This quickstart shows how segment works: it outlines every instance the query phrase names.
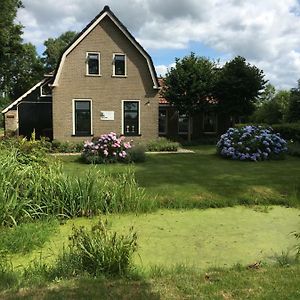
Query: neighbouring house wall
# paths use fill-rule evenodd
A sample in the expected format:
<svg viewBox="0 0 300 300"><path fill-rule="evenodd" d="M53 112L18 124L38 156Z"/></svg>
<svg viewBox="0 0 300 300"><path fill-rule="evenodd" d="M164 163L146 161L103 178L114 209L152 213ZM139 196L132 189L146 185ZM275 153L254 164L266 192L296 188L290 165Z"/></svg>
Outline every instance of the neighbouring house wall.
<svg viewBox="0 0 300 300"><path fill-rule="evenodd" d="M197 139L201 138L206 135L218 135L222 134L231 126L230 119L228 115L221 114L217 114L216 119L216 133L211 132L209 133L205 132L204 127L204 122L203 113L199 113L193 117L192 124L192 139ZM167 129L166 134L160 134L160 136L164 136L170 139L177 140L183 139L187 139L187 134L178 134L178 113L176 108L166 105L161 105L160 108L167 110Z"/></svg>
<svg viewBox="0 0 300 300"><path fill-rule="evenodd" d="M53 127L54 139L69 141L76 140L83 140L91 137L73 137L73 122L72 99L92 99L92 113L93 135L96 136L113 131L118 134L122 134L122 100L140 100L140 132L143 139L157 138L158 134L158 91L153 89L153 83L146 60L110 19L109 17L105 17L89 34L66 58L57 87L53 88ZM86 76L86 52L100 52L100 70L101 76ZM122 53L126 54L127 64L127 77L123 78L112 77L113 71L113 53ZM100 119L100 115L101 111L114 111L114 121L104 121Z"/></svg>
<svg viewBox="0 0 300 300"><path fill-rule="evenodd" d="M5 128L5 133L6 135L17 134L18 132L18 111L16 110L11 110L4 114Z"/></svg>

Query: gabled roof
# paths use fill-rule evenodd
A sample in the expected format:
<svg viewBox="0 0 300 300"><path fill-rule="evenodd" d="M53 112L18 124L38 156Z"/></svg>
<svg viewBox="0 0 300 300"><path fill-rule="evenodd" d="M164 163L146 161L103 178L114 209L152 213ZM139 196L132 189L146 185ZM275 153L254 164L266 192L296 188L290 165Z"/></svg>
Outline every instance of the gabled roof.
<svg viewBox="0 0 300 300"><path fill-rule="evenodd" d="M62 67L67 56L101 21L107 16L108 16L127 38L136 48L144 57L146 59L151 76L153 83L153 89L159 89L159 85L156 72L154 67L153 62L150 56L146 51L136 40L128 30L114 14L110 9L109 6L105 6L103 10L83 29L67 47L63 53L61 57L54 76L55 76L53 87L58 86L58 82L61 74Z"/></svg>
<svg viewBox="0 0 300 300"><path fill-rule="evenodd" d="M2 114L6 113L8 111L16 105L27 96L31 93L37 88L39 87L47 81L49 81L49 77L50 79L51 77L50 75L39 82L25 93L16 100L13 102L3 110L2 109Z"/></svg>

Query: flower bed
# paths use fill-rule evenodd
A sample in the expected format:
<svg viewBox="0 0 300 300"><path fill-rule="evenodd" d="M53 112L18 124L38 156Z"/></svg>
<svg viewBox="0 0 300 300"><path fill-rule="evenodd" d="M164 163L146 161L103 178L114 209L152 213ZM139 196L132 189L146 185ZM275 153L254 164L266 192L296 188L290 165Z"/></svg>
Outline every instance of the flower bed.
<svg viewBox="0 0 300 300"><path fill-rule="evenodd" d="M84 145L84 149L82 153L82 157L85 162L90 163L113 163L119 161L124 162L128 162L130 159L128 154L128 150L132 147L130 142L125 142L125 137L118 137L114 132L110 132L112 133L101 135L101 138L93 139L91 142L87 141Z"/></svg>
<svg viewBox="0 0 300 300"><path fill-rule="evenodd" d="M283 157L287 150L287 142L281 138L280 134L274 133L271 128L267 129L260 126L246 126L241 128L231 128L224 134L221 137L217 144L217 150L219 154L223 157L235 160L261 161L263 160L279 158Z"/></svg>

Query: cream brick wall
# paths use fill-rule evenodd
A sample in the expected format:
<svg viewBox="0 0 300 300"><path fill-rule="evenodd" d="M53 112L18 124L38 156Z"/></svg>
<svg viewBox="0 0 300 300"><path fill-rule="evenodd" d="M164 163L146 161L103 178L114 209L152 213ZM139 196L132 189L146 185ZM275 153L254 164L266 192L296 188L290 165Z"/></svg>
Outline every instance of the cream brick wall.
<svg viewBox="0 0 300 300"><path fill-rule="evenodd" d="M113 130L120 135L122 127L122 100L140 100L140 126L141 138L145 139L156 138L158 135L158 91L153 89L153 83L146 60L108 17L105 17L89 34L66 58L57 87L53 88L53 125L54 139L67 141L88 139L85 137L72 137L73 126L72 99L92 99L92 104L93 132L95 137ZM101 76L96 77L86 76L86 52L100 52L101 58L100 69ZM122 78L112 77L113 71L113 53L122 53L126 54L127 64L127 78ZM104 121L100 119L100 111L115 111L114 121Z"/></svg>
<svg viewBox="0 0 300 300"><path fill-rule="evenodd" d="M17 110L9 110L8 112L4 114L5 122L5 128L6 134L17 133L18 129L18 114Z"/></svg>

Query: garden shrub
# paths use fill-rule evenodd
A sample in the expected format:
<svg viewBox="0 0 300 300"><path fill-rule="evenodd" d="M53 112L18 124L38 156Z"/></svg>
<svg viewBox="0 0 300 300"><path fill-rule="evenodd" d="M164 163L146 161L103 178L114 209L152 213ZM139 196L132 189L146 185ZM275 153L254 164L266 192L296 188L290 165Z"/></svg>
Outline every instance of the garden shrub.
<svg viewBox="0 0 300 300"><path fill-rule="evenodd" d="M288 154L294 156L300 157L300 142L296 142L290 141L288 144Z"/></svg>
<svg viewBox="0 0 300 300"><path fill-rule="evenodd" d="M137 234L131 229L127 235L120 235L108 229L108 225L101 220L89 230L84 227L77 228L73 227L72 234L69 238L70 242L68 251L66 250L58 257L57 261L50 272L58 278L64 278L78 275L86 273L93 276L102 274L111 275L123 275L127 273L131 266L132 262L132 257L137 248Z"/></svg>
<svg viewBox="0 0 300 300"><path fill-rule="evenodd" d="M295 142L300 142L300 122L296 123L289 123L277 124L273 124L272 127L276 132L280 133L282 137L288 140L292 140Z"/></svg>
<svg viewBox="0 0 300 300"><path fill-rule="evenodd" d="M50 142L43 138L38 141L35 137L35 133L33 132L31 137L28 141L27 138L19 137L6 137L1 140L0 145L0 150L16 151L17 159L20 163L24 164L28 164L35 163L42 164L46 163L47 159L46 154L50 150L51 146Z"/></svg>
<svg viewBox="0 0 300 300"><path fill-rule="evenodd" d="M83 147L82 142L78 143L70 142L61 142L57 140L53 140L51 144L51 152L56 153L78 153L82 151L83 149Z"/></svg>
<svg viewBox="0 0 300 300"><path fill-rule="evenodd" d="M119 139L115 133L111 132L112 133L101 135L101 138L94 138L91 142L87 141L84 145L84 149L82 153L82 158L84 162L88 163L92 163L99 164L104 163L125 162L129 162L128 151L131 147L131 142L125 142L123 135Z"/></svg>
<svg viewBox="0 0 300 300"><path fill-rule="evenodd" d="M134 145L134 146L128 150L129 161L137 163L146 161L145 146L141 145L140 145Z"/></svg>
<svg viewBox="0 0 300 300"><path fill-rule="evenodd" d="M231 128L224 134L221 137L217 144L217 151L221 156L235 160L241 160L258 161L270 159L275 158L281 158L287 150L287 142L281 138L279 134L273 132L271 128L267 129L260 126L246 126L239 129L235 128Z"/></svg>
<svg viewBox="0 0 300 300"><path fill-rule="evenodd" d="M152 152L171 151L177 151L179 147L179 143L178 142L174 142L162 137L156 139L147 141L144 145L146 149L146 151Z"/></svg>

